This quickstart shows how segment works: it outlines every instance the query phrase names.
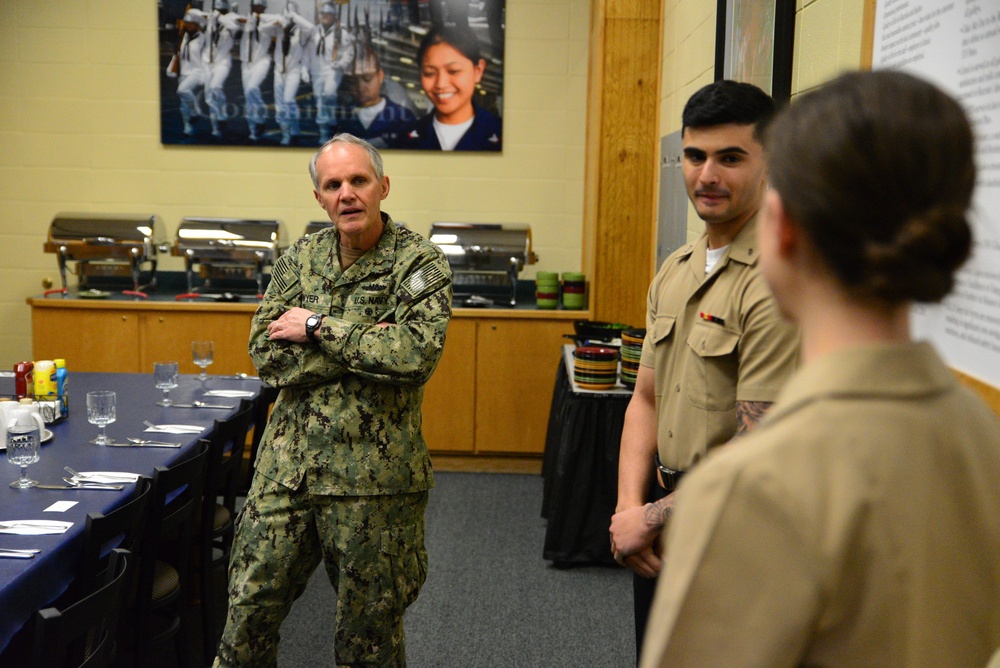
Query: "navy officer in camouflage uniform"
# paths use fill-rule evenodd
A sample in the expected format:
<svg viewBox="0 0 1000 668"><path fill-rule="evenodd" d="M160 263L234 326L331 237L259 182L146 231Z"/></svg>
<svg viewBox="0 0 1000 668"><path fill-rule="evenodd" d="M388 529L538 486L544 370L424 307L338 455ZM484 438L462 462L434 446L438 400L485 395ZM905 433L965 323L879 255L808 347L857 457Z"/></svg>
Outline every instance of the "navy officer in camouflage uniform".
<svg viewBox="0 0 1000 668"><path fill-rule="evenodd" d="M281 389L262 441L254 479L238 523L231 561L228 614L215 666L275 666L280 624L322 559L337 596L334 663L339 666L405 666L403 612L416 598L426 576L427 556L424 544L424 512L434 476L421 430L422 389L439 361L451 312L451 271L440 249L396 224L379 207L390 191L378 152L366 141L341 133L319 148L310 165L317 200L336 226L296 241L274 264L271 282L252 322L249 350L262 380Z"/></svg>

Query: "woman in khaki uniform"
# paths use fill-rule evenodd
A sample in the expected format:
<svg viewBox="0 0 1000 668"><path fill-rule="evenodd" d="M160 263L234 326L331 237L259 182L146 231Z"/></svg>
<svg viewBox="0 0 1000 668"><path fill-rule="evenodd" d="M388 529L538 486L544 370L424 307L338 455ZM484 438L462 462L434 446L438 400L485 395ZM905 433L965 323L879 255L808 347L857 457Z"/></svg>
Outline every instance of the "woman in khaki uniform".
<svg viewBox="0 0 1000 668"><path fill-rule="evenodd" d="M713 451L681 484L641 666L984 666L1000 644L1000 423L992 412L959 385L929 344L910 341L909 314L912 302L938 302L953 288L953 274L970 253L972 235L966 218L975 182L972 130L959 104L931 85L901 72L850 73L803 97L779 115L766 136L771 184L759 229L762 271L785 315L800 326L803 365L753 432Z"/></svg>

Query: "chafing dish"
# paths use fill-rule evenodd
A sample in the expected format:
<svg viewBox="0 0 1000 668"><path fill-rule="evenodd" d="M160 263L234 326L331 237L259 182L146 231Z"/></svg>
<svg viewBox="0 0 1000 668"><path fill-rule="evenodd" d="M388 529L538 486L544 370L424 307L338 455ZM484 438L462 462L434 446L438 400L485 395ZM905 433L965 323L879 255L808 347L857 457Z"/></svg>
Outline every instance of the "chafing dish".
<svg viewBox="0 0 1000 668"><path fill-rule="evenodd" d="M283 224L278 220L257 220L225 218L185 217L179 225L171 255L184 257L188 294L197 294L204 288L216 287L213 281L252 282L259 297L264 293L264 268L271 266L286 247ZM199 275L204 281L201 286L195 285L194 267L199 264Z"/></svg>
<svg viewBox="0 0 1000 668"><path fill-rule="evenodd" d="M43 247L43 251L57 254L62 284L62 288L50 292L67 293L67 261L75 262L74 272L78 275L79 288L87 288L104 279L132 277L132 289L124 292L142 296L141 288L156 286L157 251L162 243L162 223L157 215L145 214L58 213L50 224L47 240ZM144 274L144 266L149 271Z"/></svg>
<svg viewBox="0 0 1000 668"><path fill-rule="evenodd" d="M525 265L533 264L538 260L533 250L530 226L523 224L433 223L430 232L430 241L438 245L446 255L453 273L453 287L456 295L472 295L471 299L483 299L481 292L510 293L510 306L516 305L518 275Z"/></svg>
<svg viewBox="0 0 1000 668"><path fill-rule="evenodd" d="M307 236L328 228L335 226L331 221L327 220L328 221L310 221L306 226L304 234Z"/></svg>

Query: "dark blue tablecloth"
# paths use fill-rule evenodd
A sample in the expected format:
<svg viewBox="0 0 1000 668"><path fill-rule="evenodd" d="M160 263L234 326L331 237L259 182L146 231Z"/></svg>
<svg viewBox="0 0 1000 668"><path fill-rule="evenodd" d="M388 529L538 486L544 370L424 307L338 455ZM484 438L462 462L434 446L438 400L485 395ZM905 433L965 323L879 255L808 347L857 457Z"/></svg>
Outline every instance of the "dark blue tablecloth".
<svg viewBox="0 0 1000 668"><path fill-rule="evenodd" d="M70 415L64 422L49 426L54 437L41 448L40 462L28 466L28 476L42 483L63 484L64 465L79 471L125 471L151 476L155 467L183 459L200 439L208 436L215 420L235 415L238 398L208 397L210 403L232 405L234 409L189 409L160 407L154 403L162 397L162 392L154 387L152 374L86 373L70 373L69 397ZM0 548L38 548L43 551L32 560L0 559L0 652L13 636L36 611L51 604L67 589L73 577L87 514L91 512L108 512L127 500L135 489L129 484L123 491L25 490L10 489L7 484L18 477L19 469L7 463L5 452L0 455L0 520L46 519L73 522L73 526L62 535L24 536L0 533ZM127 437L149 438L184 443L182 448L118 448L97 446L88 442L98 434L98 428L88 423L86 415L86 393L93 390L114 390L117 394L117 420L106 427L107 435L117 442L124 442ZM169 393L176 403L188 403L203 398L208 390L247 390L259 395L260 381L213 377L201 382L195 375L181 375L178 387ZM158 424L189 424L205 427L202 434L146 434L143 419ZM42 512L46 508L61 500L77 501L76 505L64 512Z"/></svg>

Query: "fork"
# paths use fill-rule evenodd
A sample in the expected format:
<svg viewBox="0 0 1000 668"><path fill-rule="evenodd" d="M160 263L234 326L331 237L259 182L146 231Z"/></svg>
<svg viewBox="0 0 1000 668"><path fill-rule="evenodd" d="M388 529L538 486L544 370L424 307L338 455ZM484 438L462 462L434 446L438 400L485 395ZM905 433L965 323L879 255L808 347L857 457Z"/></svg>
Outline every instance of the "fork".
<svg viewBox="0 0 1000 668"><path fill-rule="evenodd" d="M93 476L93 474L81 473L74 470L67 466L64 466L64 470L71 474L72 477L80 481L87 481L87 479ZM120 479L124 482L132 482L133 474L122 473L121 476L111 472L109 473L102 473L101 475L106 478L115 477Z"/></svg>
<svg viewBox="0 0 1000 668"><path fill-rule="evenodd" d="M130 437L127 437L126 441L139 445L161 445L166 446L177 447L182 444L174 442L169 442L153 440L148 440Z"/></svg>

